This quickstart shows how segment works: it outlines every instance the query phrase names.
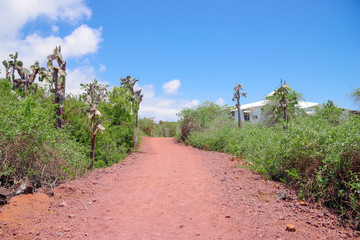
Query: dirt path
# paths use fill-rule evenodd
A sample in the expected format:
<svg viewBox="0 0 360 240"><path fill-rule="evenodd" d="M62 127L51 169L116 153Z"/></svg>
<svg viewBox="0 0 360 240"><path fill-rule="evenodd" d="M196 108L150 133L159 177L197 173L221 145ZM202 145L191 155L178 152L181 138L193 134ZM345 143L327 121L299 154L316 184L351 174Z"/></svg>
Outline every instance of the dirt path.
<svg viewBox="0 0 360 240"><path fill-rule="evenodd" d="M244 169L235 168L230 156L225 154L202 151L176 143L172 138L145 138L141 147L141 153L134 154L121 163L106 169L95 171L85 178L65 184L55 189L55 197L50 198L44 194L25 195L13 198L9 204L1 209L0 218L0 239L112 239L130 240L173 239L221 239L225 240L238 239L354 239L354 233L339 226L334 216L316 206L299 202L289 193L290 198L285 201L275 198L276 192L285 188L279 184L269 181ZM292 232L286 230L287 223L295 225L296 231Z"/></svg>

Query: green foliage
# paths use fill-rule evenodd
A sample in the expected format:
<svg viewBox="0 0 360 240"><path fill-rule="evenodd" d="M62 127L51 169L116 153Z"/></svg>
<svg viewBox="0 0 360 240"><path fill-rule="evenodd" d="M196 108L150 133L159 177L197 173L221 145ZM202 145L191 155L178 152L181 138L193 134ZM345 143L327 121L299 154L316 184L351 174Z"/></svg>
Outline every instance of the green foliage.
<svg viewBox="0 0 360 240"><path fill-rule="evenodd" d="M176 137L179 133L179 126L178 122L163 121L159 121L159 123L155 123L154 119L148 118L140 118L139 121L139 126L140 132L142 136L157 137Z"/></svg>
<svg viewBox="0 0 360 240"><path fill-rule="evenodd" d="M210 102L206 102L200 105L195 108L187 108L182 110L178 115L180 118L180 127L181 133L180 138L183 142L187 139L190 132L198 132L204 129L209 127L211 122L216 118L220 116L228 116L229 111L230 112L228 107L223 107Z"/></svg>
<svg viewBox="0 0 360 240"><path fill-rule="evenodd" d="M133 147L134 125L135 123L131 108L132 108L131 103L128 99L130 97L125 89L115 86L107 95L107 101L100 101L97 108L102 115L102 124L106 131L96 137L97 141L95 152L95 158L94 167L102 167L109 166L124 159ZM78 98L68 96L64 110L65 128L76 141L86 146L88 154L90 150L91 137L85 117L87 116L87 105L82 101L83 97Z"/></svg>
<svg viewBox="0 0 360 240"><path fill-rule="evenodd" d="M358 89L354 89L351 95L356 103L360 106L360 88L356 88Z"/></svg>
<svg viewBox="0 0 360 240"><path fill-rule="evenodd" d="M140 118L139 120L139 124L140 134L143 136L154 136L154 129L156 125L153 119L147 118Z"/></svg>
<svg viewBox="0 0 360 240"><path fill-rule="evenodd" d="M36 94L23 99L18 98L19 92L11 91L12 84L4 80L0 80L0 169L1 185L9 185L13 180L18 180L27 175L32 178L36 178L46 185L52 186L66 179L78 176L84 173L89 160L86 156L86 149L80 144L74 141L71 136L61 129L55 130L54 106L48 98L43 98L41 90Z"/></svg>
<svg viewBox="0 0 360 240"><path fill-rule="evenodd" d="M299 100L302 99L302 94L297 93L296 91L289 88L288 84L274 90L274 94L266 97L267 103L263 106L261 110L264 117L263 120L265 124L269 126L273 126L278 123L283 119L286 121L282 123L286 124L287 121L284 119L290 120L293 118L304 114L302 110L299 108L297 106ZM286 116L284 110L286 108Z"/></svg>
<svg viewBox="0 0 360 240"><path fill-rule="evenodd" d="M249 161L251 169L272 179L284 181L298 189L300 197L319 202L337 211L355 227L359 230L360 206L360 117L356 116L344 117L341 110L333 106L328 106L318 110L314 115L301 115L289 121L289 128L284 132L282 124L275 124L272 128L262 123L255 124L245 123L241 129L235 127L235 121L230 121L219 112L215 118L207 118L204 125L198 124L196 128L190 128L186 142L196 147L207 150L227 152ZM206 112L205 106L201 106L197 109L186 110L182 112L184 117L191 115L191 119L202 119L198 116L208 116L213 111Z"/></svg>

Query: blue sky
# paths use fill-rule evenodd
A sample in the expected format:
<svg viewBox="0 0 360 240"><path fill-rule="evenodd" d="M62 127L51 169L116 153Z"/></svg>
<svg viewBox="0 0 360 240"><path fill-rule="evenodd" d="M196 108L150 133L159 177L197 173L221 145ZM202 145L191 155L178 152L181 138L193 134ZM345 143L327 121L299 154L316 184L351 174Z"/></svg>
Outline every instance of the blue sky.
<svg viewBox="0 0 360 240"><path fill-rule="evenodd" d="M280 84L280 78L286 79L292 88L303 94L306 101L324 103L329 99L334 101L340 107L355 109L356 107L350 96L352 90L360 87L360 0L335 1L331 0L294 1L286 0L258 0L250 1L232 0L214 1L190 0L174 1L170 0L100 1L65 0L61 1L37 0L27 0L25 5L23 0L3 0L5 6L0 9L1 31L0 36L0 58L5 60L8 54L14 51L19 51L19 57L30 65L35 59L45 62L47 53L55 46L61 43L68 65L68 91L78 93L80 83L95 78L112 86L119 85L119 78L129 75L140 80L139 87L143 88L145 95L140 111L141 115L166 120L176 120L176 113L185 107L189 107L209 101L232 105L233 86L237 83L243 83L248 96L242 103L249 103L261 100ZM9 23L10 19L17 19L13 22Z"/></svg>

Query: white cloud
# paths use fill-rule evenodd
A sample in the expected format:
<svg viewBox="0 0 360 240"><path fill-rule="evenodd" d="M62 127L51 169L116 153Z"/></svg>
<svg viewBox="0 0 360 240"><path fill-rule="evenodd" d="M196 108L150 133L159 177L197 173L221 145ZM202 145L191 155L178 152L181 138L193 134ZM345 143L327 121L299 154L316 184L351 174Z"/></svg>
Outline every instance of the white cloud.
<svg viewBox="0 0 360 240"><path fill-rule="evenodd" d="M58 33L59 31L59 27L56 25L52 25L52 30L54 33Z"/></svg>
<svg viewBox="0 0 360 240"><path fill-rule="evenodd" d="M167 82L164 84L163 84L162 88L166 94L172 95L177 93L177 91L181 84L180 81L181 80L175 79L174 80Z"/></svg>
<svg viewBox="0 0 360 240"><path fill-rule="evenodd" d="M155 89L153 85L152 84L141 86L137 84L139 83L136 83L135 86L135 90L139 90L140 89L143 91L140 93L144 95L144 99L147 98L153 98L155 95Z"/></svg>
<svg viewBox="0 0 360 240"><path fill-rule="evenodd" d="M148 85L142 86L136 85L135 89L142 89L144 96L143 100L140 105L139 115L142 117L154 118L157 121L161 120L170 121L177 121L178 119L177 115L175 115L185 108L190 108L199 105L199 100L175 99L168 98L162 97L155 97L155 89L153 85Z"/></svg>
<svg viewBox="0 0 360 240"><path fill-rule="evenodd" d="M99 64L99 72L103 72L106 71L106 66L102 64Z"/></svg>
<svg viewBox="0 0 360 240"><path fill-rule="evenodd" d="M152 98L144 98L140 105L139 113L141 117L146 117L153 118L157 121L161 120L170 121L177 121L178 118L176 114L185 108L193 107L199 104L199 100L175 99L171 99L154 97Z"/></svg>
<svg viewBox="0 0 360 240"><path fill-rule="evenodd" d="M21 31L27 22L36 21L39 17L44 18L49 21L49 26L55 34L58 32L59 28L56 24L57 21L63 21L75 23L82 19L91 17L91 11L85 4L85 0L63 0L59 1L51 0L1 0L0 17L0 59L8 59L8 55L11 53L19 52L19 59L23 61L25 66L29 66L37 60L42 64L46 63L46 58L53 50L55 46L61 45L63 55L65 60L76 57L81 57L88 54L94 53L99 49L99 44L102 40L101 35L102 28L92 28L84 24L73 29L72 33L64 37L54 36L56 35L41 36L41 32L37 31L24 36ZM5 74L2 68L2 74Z"/></svg>
<svg viewBox="0 0 360 240"><path fill-rule="evenodd" d="M64 48L64 57L77 57L85 55L85 54L94 53L97 51L99 43L102 41L101 36L101 28L97 29L92 29L86 25L82 25L77 28L69 35L65 37L63 41Z"/></svg>
<svg viewBox="0 0 360 240"><path fill-rule="evenodd" d="M94 68L90 66L85 66L87 67L81 67L67 71L68 73L66 79L66 93L70 93L76 95L80 94L82 91L80 88L80 84L83 83L89 83L93 81L96 75ZM98 81L102 84L109 84L106 82L104 82Z"/></svg>
<svg viewBox="0 0 360 240"><path fill-rule="evenodd" d="M220 97L218 100L217 99L215 103L220 106L223 106L225 102L223 98Z"/></svg>
<svg viewBox="0 0 360 240"><path fill-rule="evenodd" d="M90 19L91 15L91 11L85 4L85 0L60 0L62 1L54 0L1 0L0 17L0 40L4 37L10 38L14 38L18 37L19 32L24 25L28 22L33 21L40 17L44 17L52 21L60 20L75 23L84 18Z"/></svg>

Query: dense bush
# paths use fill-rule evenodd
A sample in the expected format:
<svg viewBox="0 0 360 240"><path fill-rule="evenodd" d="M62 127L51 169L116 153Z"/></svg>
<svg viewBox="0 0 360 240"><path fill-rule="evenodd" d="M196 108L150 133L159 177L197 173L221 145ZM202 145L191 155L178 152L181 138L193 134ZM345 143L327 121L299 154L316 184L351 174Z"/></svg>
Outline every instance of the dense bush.
<svg viewBox="0 0 360 240"><path fill-rule="evenodd" d="M130 102L128 100L128 93L124 88L114 87L108 94L108 100L100 102L98 108L102 115L102 124L106 129L102 134L98 134L97 139L95 153L95 167L100 167L109 166L124 159L132 148L133 146L133 140L135 119L132 114ZM86 104L77 97L69 97L65 104L64 113L65 123L66 121L65 129L80 143L86 146L89 150L90 155L90 133L88 129L89 123L86 114Z"/></svg>
<svg viewBox="0 0 360 240"><path fill-rule="evenodd" d="M179 126L178 122L162 121L160 119L159 123L156 123L153 119L149 118L140 118L139 121L140 136L161 137L174 137L178 135L179 129L178 125Z"/></svg>
<svg viewBox="0 0 360 240"><path fill-rule="evenodd" d="M38 89L37 93L25 96L22 92L12 88L12 83L1 79L0 84L0 185L9 187L14 182L26 176L39 186L44 185L54 186L67 179L82 175L86 172L90 162L90 139L89 122L87 116L87 106L83 100L84 96L67 96L64 108L64 128L56 129L55 103L53 105L53 95L42 88ZM114 87L100 103L97 108L102 113L102 124L106 130L103 134L98 134L97 139L95 157L95 167L101 167L111 165L124 159L133 147L135 120L131 105L129 92L125 89L120 87Z"/></svg>
<svg viewBox="0 0 360 240"><path fill-rule="evenodd" d="M355 227L359 229L360 213L360 116L344 116L339 108L331 107L325 107L318 110L314 116L299 116L291 120L288 130L284 130L280 123L269 128L265 123L252 124L246 122L240 130L234 126L235 121L231 122L220 113L204 127L191 130L187 135L187 143L202 149L227 152L242 158L250 162L250 168L273 179L283 181L298 189L301 198L319 202L337 211ZM195 113L197 109L182 111L183 120L192 116L207 115L201 112ZM198 108L203 110L204 106Z"/></svg>
<svg viewBox="0 0 360 240"><path fill-rule="evenodd" d="M211 122L218 117L228 116L230 110L226 107L222 107L216 104L210 102L206 102L200 105L195 108L187 108L181 111L178 115L181 119L180 120L180 129L181 133L180 138L183 142L186 140L191 132L199 132L205 129L210 127Z"/></svg>
<svg viewBox="0 0 360 240"><path fill-rule="evenodd" d="M55 109L49 98L43 97L43 91L38 91L36 95L30 95L23 99L19 98L21 93L11 90L11 84L5 80L0 80L0 169L1 185L8 186L14 181L20 179L25 176L28 176L43 184L54 185L67 178L77 176L83 174L86 168L89 163L89 159L86 155L87 150L84 146L78 143L65 131L61 129L55 130Z"/></svg>

